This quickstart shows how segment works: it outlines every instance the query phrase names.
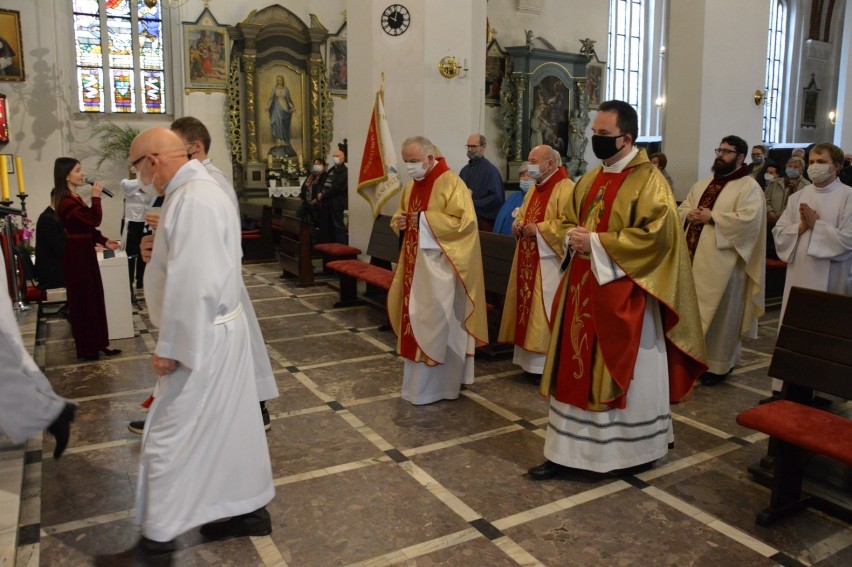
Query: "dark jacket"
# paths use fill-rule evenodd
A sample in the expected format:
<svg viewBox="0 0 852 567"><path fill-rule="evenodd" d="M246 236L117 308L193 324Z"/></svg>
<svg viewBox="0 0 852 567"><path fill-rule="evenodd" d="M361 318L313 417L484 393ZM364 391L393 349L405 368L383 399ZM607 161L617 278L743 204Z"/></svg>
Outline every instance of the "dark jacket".
<svg viewBox="0 0 852 567"><path fill-rule="evenodd" d="M36 262L35 267L39 288L44 289L56 288L65 286L65 279L62 268L62 257L66 242L66 234L59 222L53 209L48 206L40 215L37 221L35 234L36 242Z"/></svg>

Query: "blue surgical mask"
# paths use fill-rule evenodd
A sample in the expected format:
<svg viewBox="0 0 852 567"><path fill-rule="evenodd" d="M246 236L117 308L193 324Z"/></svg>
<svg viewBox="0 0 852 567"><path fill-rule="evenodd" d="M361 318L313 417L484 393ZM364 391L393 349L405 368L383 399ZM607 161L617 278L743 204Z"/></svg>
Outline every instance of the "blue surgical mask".
<svg viewBox="0 0 852 567"><path fill-rule="evenodd" d="M792 179L796 179L800 177L801 173L799 169L795 168L786 168L785 172L787 177Z"/></svg>
<svg viewBox="0 0 852 567"><path fill-rule="evenodd" d="M526 180L520 180L519 183L519 187L521 191L525 193L528 189L534 185L535 181L530 179Z"/></svg>

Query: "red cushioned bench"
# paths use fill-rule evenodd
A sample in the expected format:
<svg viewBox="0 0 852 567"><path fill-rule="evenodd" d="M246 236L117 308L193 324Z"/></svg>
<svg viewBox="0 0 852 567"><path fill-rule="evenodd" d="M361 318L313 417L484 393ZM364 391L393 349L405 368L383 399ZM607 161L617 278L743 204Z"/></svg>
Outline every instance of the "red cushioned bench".
<svg viewBox="0 0 852 567"><path fill-rule="evenodd" d="M333 307L343 307L362 303L357 292L357 283L360 279L368 284L368 292L378 289L386 292L390 288L393 278L392 266L398 259L400 242L398 236L391 227L390 222L391 216L381 215L375 219L367 250L367 254L371 257L369 263L354 259L343 259L327 262L327 268L336 272L340 279L340 299Z"/></svg>
<svg viewBox="0 0 852 567"><path fill-rule="evenodd" d="M828 393L848 399L852 396L852 297L826 293L794 287L791 291L768 374L784 381L782 399L747 410L736 417L739 424L771 435L770 458L749 469L759 480L767 465L774 460L774 469L772 473L770 506L757 516L757 523L766 526L810 505L832 512L836 504L803 493L802 485L808 460L818 454L852 466L852 420L812 407L814 391Z"/></svg>
<svg viewBox="0 0 852 567"><path fill-rule="evenodd" d="M339 260L357 260L358 255L362 254L362 250L356 247L338 243L320 243L314 245L313 249L321 254L323 258L323 271L328 272L329 270L327 266L328 262Z"/></svg>

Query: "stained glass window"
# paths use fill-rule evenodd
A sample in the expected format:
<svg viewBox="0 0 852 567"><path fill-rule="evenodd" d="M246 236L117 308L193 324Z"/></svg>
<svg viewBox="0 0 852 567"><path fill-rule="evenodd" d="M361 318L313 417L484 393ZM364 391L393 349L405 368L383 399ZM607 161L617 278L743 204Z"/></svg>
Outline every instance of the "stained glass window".
<svg viewBox="0 0 852 567"><path fill-rule="evenodd" d="M643 37L645 14L644 0L610 0L609 45L609 59L607 63L608 81L607 98L624 100L639 110L642 104L641 82L643 67Z"/></svg>
<svg viewBox="0 0 852 567"><path fill-rule="evenodd" d="M782 0L776 0L771 3L770 8L769 30L767 52L766 87L766 103L764 107L763 128L763 141L769 143L777 143L783 141L781 136L782 96L782 86L784 77L785 57L787 46L787 9L786 2Z"/></svg>
<svg viewBox="0 0 852 567"><path fill-rule="evenodd" d="M150 7L142 0L72 0L80 112L148 113L161 114L166 112L164 55L163 50L164 30L160 2Z"/></svg>

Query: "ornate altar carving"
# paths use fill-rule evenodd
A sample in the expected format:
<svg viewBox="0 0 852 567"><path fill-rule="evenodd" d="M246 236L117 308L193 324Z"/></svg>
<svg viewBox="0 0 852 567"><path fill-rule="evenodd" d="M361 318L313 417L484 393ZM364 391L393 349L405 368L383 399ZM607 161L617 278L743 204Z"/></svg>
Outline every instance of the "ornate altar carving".
<svg viewBox="0 0 852 567"><path fill-rule="evenodd" d="M266 188L268 171L276 171L285 174L304 171L313 159L327 155L333 131L333 105L328 87L326 66L323 60L323 46L329 32L312 13L310 27L281 5L272 5L259 11L253 12L242 22L229 29L234 44L231 54L231 79L228 90L228 117L229 135L236 178L242 179L245 190Z"/></svg>
<svg viewBox="0 0 852 567"><path fill-rule="evenodd" d="M501 87L501 111L499 117L502 133L501 147L507 158L509 180L516 180L518 168L527 157L531 148L540 144L550 145L559 151L570 175L584 174L587 164L583 157L588 141L584 134L589 122L589 101L586 86L586 68L589 58L584 54L572 54L525 45L506 48L510 59L506 75Z"/></svg>

